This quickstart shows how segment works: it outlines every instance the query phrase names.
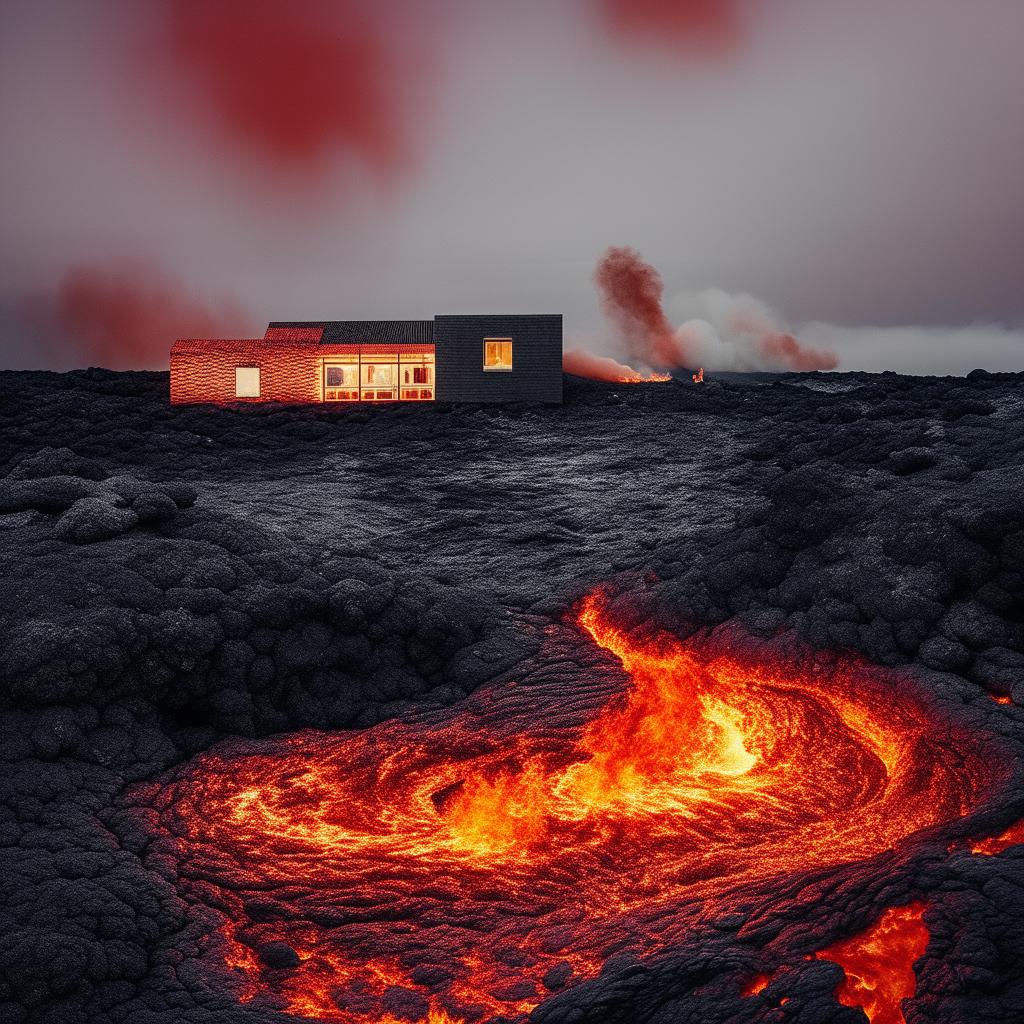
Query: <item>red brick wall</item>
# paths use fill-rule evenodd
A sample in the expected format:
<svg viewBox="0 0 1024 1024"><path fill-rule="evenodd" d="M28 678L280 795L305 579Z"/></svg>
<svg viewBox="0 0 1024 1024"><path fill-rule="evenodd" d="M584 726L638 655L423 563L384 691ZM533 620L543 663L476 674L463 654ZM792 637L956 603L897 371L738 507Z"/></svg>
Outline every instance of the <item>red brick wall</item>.
<svg viewBox="0 0 1024 1024"><path fill-rule="evenodd" d="M310 403L322 401L321 357L362 352L364 356L398 352L403 354L432 353L435 346L427 344L374 345L334 344L323 345L312 342L259 339L186 339L174 342L170 359L170 396L172 404L254 402ZM235 369L240 366L259 366L261 395L257 398L235 398Z"/></svg>
<svg viewBox="0 0 1024 1024"><path fill-rule="evenodd" d="M176 342L172 349L170 363L170 396L172 404L247 402L307 403L321 401L320 346L315 344L280 343L258 339L217 341L188 340ZM258 366L260 370L260 398L235 398L235 368L239 366Z"/></svg>

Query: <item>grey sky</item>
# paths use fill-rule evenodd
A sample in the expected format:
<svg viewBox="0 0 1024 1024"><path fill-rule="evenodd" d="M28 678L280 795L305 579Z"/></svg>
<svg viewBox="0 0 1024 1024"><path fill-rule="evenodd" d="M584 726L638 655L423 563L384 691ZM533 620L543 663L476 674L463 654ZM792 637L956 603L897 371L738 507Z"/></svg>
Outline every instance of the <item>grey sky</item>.
<svg viewBox="0 0 1024 1024"><path fill-rule="evenodd" d="M208 145L192 124L143 87L128 88L122 61L160 7L102 1L0 0L0 303L5 309L0 363L55 366L68 357L30 341L11 311L26 293L51 288L72 265L144 256L203 297L232 296L254 319L413 317L448 311L562 311L573 335L608 343L590 273L607 245L633 245L660 270L671 315L674 296L712 287L757 295L789 323L917 326L1003 325L974 336L978 357L950 348L950 332L896 331L882 345L862 330L831 330L845 367L960 371L979 364L1024 370L1024 60L1024 5L1014 0L778 0L740 5L744 35L733 51L709 56L611 36L592 3L437 2L428 18L396 15L393 30L428 40L432 73L411 121L415 165L385 184L343 154L320 183L269 179L249 163Z"/></svg>

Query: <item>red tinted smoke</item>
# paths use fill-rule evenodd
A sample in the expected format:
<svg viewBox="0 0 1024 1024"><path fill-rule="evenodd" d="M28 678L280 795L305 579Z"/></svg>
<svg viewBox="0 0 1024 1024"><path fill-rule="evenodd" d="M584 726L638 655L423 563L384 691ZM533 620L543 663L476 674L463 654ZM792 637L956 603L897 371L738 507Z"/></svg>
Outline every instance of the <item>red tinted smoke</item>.
<svg viewBox="0 0 1024 1024"><path fill-rule="evenodd" d="M802 345L789 333L769 333L758 339L757 344L758 351L772 364L781 365L791 370L800 371L833 370L839 365L837 353L816 349Z"/></svg>
<svg viewBox="0 0 1024 1024"><path fill-rule="evenodd" d="M600 293L602 308L618 331L631 359L638 364L665 369L688 367L692 369L705 360L694 347L701 335L697 331L674 328L662 306L663 281L657 270L630 247L610 247L599 260L594 277ZM769 312L757 304L753 306L742 298L728 300L730 307L718 341L732 350L723 363L726 367L746 369L810 371L836 369L839 361L835 353L802 346L794 336L780 329ZM608 380L607 374L587 371L586 375Z"/></svg>
<svg viewBox="0 0 1024 1024"><path fill-rule="evenodd" d="M618 38L646 38L688 50L698 49L720 51L732 49L739 42L741 34L736 0L600 0L600 7L609 30Z"/></svg>
<svg viewBox="0 0 1024 1024"><path fill-rule="evenodd" d="M600 291L602 307L611 320L622 332L631 356L645 364L666 367L686 365L687 358L662 307L663 281L657 270L643 260L639 252L630 247L609 247L600 260L595 271L595 281Z"/></svg>
<svg viewBox="0 0 1024 1024"><path fill-rule="evenodd" d="M403 167L408 155L408 101L417 76L399 53L396 31L379 17L371 17L372 6L349 0L167 0L160 41L170 95L186 114L198 118L223 141L250 154L274 171L315 170L337 152L352 156L384 175Z"/></svg>
<svg viewBox="0 0 1024 1024"><path fill-rule="evenodd" d="M609 357L597 355L582 349L570 349L563 354L563 369L566 373L612 383L642 383L663 382L671 380L671 375L650 372L642 373Z"/></svg>
<svg viewBox="0 0 1024 1024"><path fill-rule="evenodd" d="M252 320L228 299L212 304L190 294L181 282L166 276L153 268L135 265L79 266L68 270L53 292L32 297L23 306L23 315L38 344L53 350L66 345L70 364L78 367L94 365L117 369L166 368L170 346L179 337L247 336L252 330Z"/></svg>

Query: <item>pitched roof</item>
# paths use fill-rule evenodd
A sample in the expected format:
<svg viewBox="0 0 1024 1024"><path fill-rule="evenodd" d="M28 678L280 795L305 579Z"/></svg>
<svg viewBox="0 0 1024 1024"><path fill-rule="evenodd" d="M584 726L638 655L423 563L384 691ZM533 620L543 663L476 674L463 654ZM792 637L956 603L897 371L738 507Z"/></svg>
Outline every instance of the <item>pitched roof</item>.
<svg viewBox="0 0 1024 1024"><path fill-rule="evenodd" d="M323 324L313 326L291 327L282 327L268 326L264 336L266 340L285 341L310 341L317 342L321 341L323 333Z"/></svg>
<svg viewBox="0 0 1024 1024"><path fill-rule="evenodd" d="M377 320L373 321L315 321L271 322L267 329L276 333L282 329L297 330L322 328L321 342L325 344L336 343L363 343L370 344L433 343L433 320Z"/></svg>
<svg viewBox="0 0 1024 1024"><path fill-rule="evenodd" d="M298 342L274 341L268 342L265 338L249 339L237 339L218 338L214 339L179 339L174 342L171 349L172 355L185 354L200 354L210 352L225 351L239 355L259 355L275 349L298 350L311 347L309 342L304 344Z"/></svg>

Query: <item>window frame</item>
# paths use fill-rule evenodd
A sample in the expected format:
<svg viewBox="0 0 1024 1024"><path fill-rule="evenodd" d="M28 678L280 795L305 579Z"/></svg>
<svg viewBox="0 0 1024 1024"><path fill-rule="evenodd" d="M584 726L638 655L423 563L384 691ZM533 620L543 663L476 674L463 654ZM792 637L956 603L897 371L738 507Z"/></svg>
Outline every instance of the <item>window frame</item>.
<svg viewBox="0 0 1024 1024"><path fill-rule="evenodd" d="M262 397L262 382L261 367L258 365L235 365L235 392L234 397L237 399L253 399ZM240 393L240 384L239 375L240 371L255 371L255 393Z"/></svg>
<svg viewBox="0 0 1024 1024"><path fill-rule="evenodd" d="M512 372L514 364L513 342L513 338L507 337L485 337L483 340L483 372ZM487 347L489 343L499 343L508 345L509 359L509 363L507 366L503 365L487 366Z"/></svg>

